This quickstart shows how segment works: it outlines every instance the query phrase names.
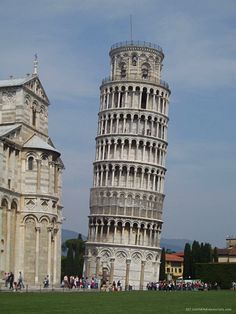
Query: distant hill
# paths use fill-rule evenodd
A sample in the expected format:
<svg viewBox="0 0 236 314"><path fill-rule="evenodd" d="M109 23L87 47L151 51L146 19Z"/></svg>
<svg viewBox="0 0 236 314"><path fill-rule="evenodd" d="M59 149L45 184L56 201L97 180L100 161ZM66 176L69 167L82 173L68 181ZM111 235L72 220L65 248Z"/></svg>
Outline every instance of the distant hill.
<svg viewBox="0 0 236 314"><path fill-rule="evenodd" d="M178 252L179 251L183 251L186 243L188 243L192 244L193 241L186 239L171 239L161 238L161 247L166 249L166 250L168 249L172 251ZM70 230L66 229L62 229L62 243L69 239L73 239L78 238L78 234L80 233ZM82 239L85 240L88 238L82 234Z"/></svg>
<svg viewBox="0 0 236 314"><path fill-rule="evenodd" d="M75 239L78 238L79 233L71 230L66 229L62 229L62 243L63 243L67 240L71 239ZM87 239L87 237L83 235L82 234L82 239L85 240Z"/></svg>
<svg viewBox="0 0 236 314"><path fill-rule="evenodd" d="M161 240L160 244L161 248L165 248L166 250L168 249L172 251L178 252L180 251L184 251L185 244L187 243L192 244L193 241L188 239L171 239L161 238Z"/></svg>

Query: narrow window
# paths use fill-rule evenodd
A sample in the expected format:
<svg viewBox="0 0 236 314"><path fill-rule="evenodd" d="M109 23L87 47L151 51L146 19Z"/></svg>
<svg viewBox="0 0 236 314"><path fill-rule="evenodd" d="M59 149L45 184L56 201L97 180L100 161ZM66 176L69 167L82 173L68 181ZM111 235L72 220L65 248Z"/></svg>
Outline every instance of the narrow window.
<svg viewBox="0 0 236 314"><path fill-rule="evenodd" d="M29 157L28 160L28 170L33 170L33 162L34 158L33 157Z"/></svg>
<svg viewBox="0 0 236 314"><path fill-rule="evenodd" d="M32 125L35 126L36 126L36 109L33 108L32 111Z"/></svg>
<svg viewBox="0 0 236 314"><path fill-rule="evenodd" d="M148 89L144 88L142 94L141 103L141 107L142 109L146 109L147 94L147 90Z"/></svg>

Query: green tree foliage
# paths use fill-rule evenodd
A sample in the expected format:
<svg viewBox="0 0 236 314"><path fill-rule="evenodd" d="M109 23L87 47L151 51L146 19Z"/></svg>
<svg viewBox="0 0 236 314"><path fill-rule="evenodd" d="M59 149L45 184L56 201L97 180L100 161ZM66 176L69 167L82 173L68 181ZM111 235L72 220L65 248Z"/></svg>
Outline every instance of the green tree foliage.
<svg viewBox="0 0 236 314"><path fill-rule="evenodd" d="M185 244L184 255L184 265L183 276L184 278L188 278L192 276L192 264L191 251L191 247L189 243L187 243Z"/></svg>
<svg viewBox="0 0 236 314"><path fill-rule="evenodd" d="M75 242L75 253L74 260L75 274L77 274L81 276L83 272L84 255L85 251L85 241L82 240L81 234L79 234L78 238Z"/></svg>
<svg viewBox="0 0 236 314"><path fill-rule="evenodd" d="M216 246L213 251L213 262L217 263L218 261L218 251Z"/></svg>
<svg viewBox="0 0 236 314"><path fill-rule="evenodd" d="M191 264L192 271L191 278L196 278L195 265L196 263L200 262L202 253L203 251L203 247L201 247L198 241L194 241L192 245L192 256L191 254L192 258L191 262L192 266Z"/></svg>
<svg viewBox="0 0 236 314"><path fill-rule="evenodd" d="M78 239L73 239L67 240L64 244L64 251L67 250L67 256L63 258L62 259L62 267L61 269L62 277L64 277L64 275L70 276L71 275L77 275L82 276L84 259L85 247L85 241L82 240L82 238L81 234L79 234Z"/></svg>
<svg viewBox="0 0 236 314"><path fill-rule="evenodd" d="M66 260L65 265L65 272L67 275L71 275L74 274L74 254L72 242L71 241L73 240L68 240L67 242L66 240L66 245L68 249L67 252Z"/></svg>
<svg viewBox="0 0 236 314"><path fill-rule="evenodd" d="M234 263L199 263L197 264L196 265L196 273L197 277L201 279L202 281L210 283L213 285L216 283L220 286L221 289L227 289L231 288L232 282L236 280L236 264Z"/></svg>
<svg viewBox="0 0 236 314"><path fill-rule="evenodd" d="M67 257L63 256L61 258L61 273L63 278L66 273L65 266L66 268L66 258Z"/></svg>
<svg viewBox="0 0 236 314"><path fill-rule="evenodd" d="M188 243L185 245L184 256L184 272L183 274L184 278L190 278L195 279L198 277L196 273L196 264L199 263L209 263L213 261L213 252L210 244L208 243L201 243L200 245L198 241L193 241L192 246Z"/></svg>
<svg viewBox="0 0 236 314"><path fill-rule="evenodd" d="M160 271L159 280L162 281L166 279L165 272L165 261L166 263L165 257L166 251L165 253L165 248L162 249L161 258Z"/></svg>

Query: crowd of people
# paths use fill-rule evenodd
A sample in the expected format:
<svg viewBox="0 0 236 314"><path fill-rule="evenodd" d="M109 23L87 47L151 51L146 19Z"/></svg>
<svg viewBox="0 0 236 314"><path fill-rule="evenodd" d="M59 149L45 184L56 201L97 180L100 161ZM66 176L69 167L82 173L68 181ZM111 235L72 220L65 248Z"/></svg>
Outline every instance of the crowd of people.
<svg viewBox="0 0 236 314"><path fill-rule="evenodd" d="M213 290L211 289L217 290L220 288L217 282L216 281L213 285L210 283L205 283L199 280L195 281L188 281L182 280L184 281L169 281L155 282L151 282L147 284L147 290L151 290L168 291L204 291Z"/></svg>
<svg viewBox="0 0 236 314"><path fill-rule="evenodd" d="M88 277L70 276L64 276L61 285L62 288L75 289L99 289L102 291L121 291L122 289L122 285L120 280L111 282L107 280L101 280L93 276L90 280Z"/></svg>
<svg viewBox="0 0 236 314"><path fill-rule="evenodd" d="M61 286L63 288L74 289L72 288L83 289L98 289L99 287L99 280L95 277L90 278L92 279L88 279L88 277L84 278L85 277L73 276L69 276L65 275L62 281Z"/></svg>
<svg viewBox="0 0 236 314"><path fill-rule="evenodd" d="M112 283L107 280L108 281L104 280L101 283L101 288L100 286L101 291L107 291L105 292L116 291L122 291L122 285L120 280L116 281L118 282L113 281Z"/></svg>
<svg viewBox="0 0 236 314"><path fill-rule="evenodd" d="M95 276L89 279L88 277L70 276L64 276L64 277L61 283L61 288L74 289L95 289L108 292L111 291L122 291L122 284L120 280L111 282L107 280L99 279ZM171 281L149 282L146 286L146 290L163 291L201 291L216 290L220 289L220 285L216 282L214 284L203 282L200 280L181 280L177 281ZM15 278L14 273L10 272L5 274L4 279L5 283L5 287L13 291L22 290L20 289L25 288L22 272L19 272L17 279ZM44 278L43 285L44 289L49 287L49 277L48 275ZM231 288L232 290L236 291L236 282L233 281ZM132 286L129 286L124 288L127 290L132 290Z"/></svg>
<svg viewBox="0 0 236 314"><path fill-rule="evenodd" d="M8 272L10 273L5 273L5 277L3 278L5 282L5 287L10 289L14 291L21 290L23 288L25 288L23 280L23 276L21 272L20 271L17 280L12 272Z"/></svg>

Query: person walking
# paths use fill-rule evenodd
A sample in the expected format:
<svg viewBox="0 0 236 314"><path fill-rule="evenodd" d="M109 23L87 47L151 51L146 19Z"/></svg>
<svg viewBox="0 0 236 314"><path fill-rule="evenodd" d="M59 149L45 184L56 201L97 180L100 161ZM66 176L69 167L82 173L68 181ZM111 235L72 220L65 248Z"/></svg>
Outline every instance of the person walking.
<svg viewBox="0 0 236 314"><path fill-rule="evenodd" d="M21 271L19 273L18 281L17 285L19 289L24 288L23 277Z"/></svg>
<svg viewBox="0 0 236 314"><path fill-rule="evenodd" d="M49 275L47 275L44 280L44 288L48 288L49 286Z"/></svg>

